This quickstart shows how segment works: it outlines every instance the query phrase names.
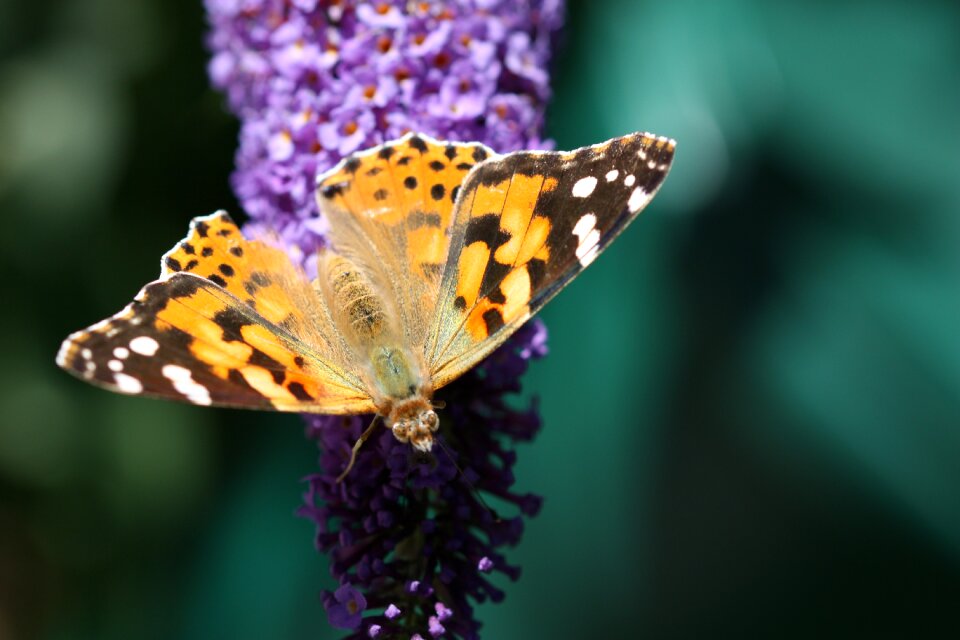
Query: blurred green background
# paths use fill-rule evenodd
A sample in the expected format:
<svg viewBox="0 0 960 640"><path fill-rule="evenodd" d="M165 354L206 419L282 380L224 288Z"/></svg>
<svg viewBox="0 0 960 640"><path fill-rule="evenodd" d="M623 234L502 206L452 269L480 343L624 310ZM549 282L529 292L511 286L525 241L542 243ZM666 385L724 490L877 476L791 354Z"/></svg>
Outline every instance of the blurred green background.
<svg viewBox="0 0 960 640"><path fill-rule="evenodd" d="M546 428L536 442L520 450L519 484L548 498L513 557L525 570L503 605L482 607L487 638L915 637L960 627L960 209L960 6L955 2L649 2L572 0L548 132L565 149L643 128L679 140L676 166L656 202L598 263L545 310L553 353L527 376L527 395L539 395ZM189 218L223 207L239 211L227 184L238 128L206 81L201 0L0 0L0 253L6 310L0 317L0 638L334 638L316 594L330 583L325 560L313 551L311 524L292 515L317 456L296 417L198 409L107 394L74 380L53 365L58 343L68 333L114 312L158 272L158 257L183 235Z"/></svg>

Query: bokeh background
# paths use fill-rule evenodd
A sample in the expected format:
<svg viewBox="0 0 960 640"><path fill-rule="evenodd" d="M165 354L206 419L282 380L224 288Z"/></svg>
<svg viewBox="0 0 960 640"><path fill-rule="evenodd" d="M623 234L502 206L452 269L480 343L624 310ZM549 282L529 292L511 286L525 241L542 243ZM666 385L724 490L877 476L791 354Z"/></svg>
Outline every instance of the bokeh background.
<svg viewBox="0 0 960 640"><path fill-rule="evenodd" d="M643 128L678 139L676 166L656 201L604 257L545 310L553 352L526 377L526 395L539 397L546 428L535 443L520 450L519 484L548 498L513 557L525 570L502 605L482 607L488 638L927 637L959 628L960 574L960 6L955 2L571 1L547 132L565 149ZM0 0L0 263L4 303L0 323L0 638L190 638L334 638L316 594L330 584L325 559L313 552L311 524L292 516L317 455L294 417L207 410L106 394L57 371L52 359L63 336L119 309L158 269L158 257L183 235L189 218L223 207L239 212L227 183L238 128L205 78L204 17L200 0Z"/></svg>

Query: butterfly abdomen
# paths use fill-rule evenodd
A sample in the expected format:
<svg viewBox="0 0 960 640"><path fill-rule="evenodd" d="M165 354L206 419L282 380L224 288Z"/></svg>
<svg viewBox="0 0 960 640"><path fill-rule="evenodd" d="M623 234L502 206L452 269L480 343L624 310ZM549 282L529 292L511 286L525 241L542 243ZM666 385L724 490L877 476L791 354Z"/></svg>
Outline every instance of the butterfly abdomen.
<svg viewBox="0 0 960 640"><path fill-rule="evenodd" d="M334 306L349 323L356 337L365 342L372 342L382 335L386 327L387 318L383 303L372 284L359 268L346 258L336 256L326 261L326 277L330 285Z"/></svg>

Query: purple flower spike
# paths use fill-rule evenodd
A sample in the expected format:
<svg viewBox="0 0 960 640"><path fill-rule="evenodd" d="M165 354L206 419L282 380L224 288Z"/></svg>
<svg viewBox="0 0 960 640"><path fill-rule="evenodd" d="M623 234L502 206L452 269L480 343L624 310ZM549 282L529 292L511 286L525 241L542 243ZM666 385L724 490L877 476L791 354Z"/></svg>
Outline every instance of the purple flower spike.
<svg viewBox="0 0 960 640"><path fill-rule="evenodd" d="M205 0L210 23L210 77L242 124L232 185L250 220L247 231L275 231L280 242L312 278L316 271L317 249L325 245L328 227L314 200L315 177L348 154L416 130L439 139L483 142L500 152L551 146L542 137L544 111L550 94L548 66L553 40L563 20L563 0L470 0L419 2L400 0ZM541 497L514 490L515 445L531 441L541 426L535 405L521 410L507 397L520 391L520 379L531 361L547 354L544 324L534 320L521 329L487 360L435 395L445 403L433 459L420 458L385 429L368 439L344 483L335 482L371 416L308 416L306 433L320 448L319 472L309 478L301 514L317 523L316 547L329 555L331 572L343 587L321 595L332 625L353 631L347 638L478 638L480 626L474 615L475 604L505 597L487 576L495 571L515 580L521 571L504 557L505 548L519 543L526 519L540 510ZM494 514L479 497L485 494L509 510Z"/></svg>

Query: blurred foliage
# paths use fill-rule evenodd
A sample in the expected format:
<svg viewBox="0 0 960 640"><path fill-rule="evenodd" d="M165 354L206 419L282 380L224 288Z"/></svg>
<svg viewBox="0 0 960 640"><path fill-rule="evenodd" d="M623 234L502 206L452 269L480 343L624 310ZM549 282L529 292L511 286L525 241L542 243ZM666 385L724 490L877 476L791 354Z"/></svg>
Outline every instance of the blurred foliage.
<svg viewBox="0 0 960 640"><path fill-rule="evenodd" d="M553 354L528 377L528 392L539 395L547 426L537 443L520 451L521 484L548 497L514 556L525 569L503 605L487 607L488 637L915 636L953 625L960 588L960 183L960 5L950 2L608 2L572 2L548 131L564 149L644 128L679 140L675 170L644 217L545 311ZM192 216L236 205L227 185L237 128L206 81L200 0L0 0L0 204L9 226L0 243L8 311L2 316L0 394L0 638L332 638L316 595L328 582L325 560L313 553L310 526L292 515L315 457L295 417L209 410L114 396L81 384L54 368L53 355L65 334L117 310L157 271L158 258L183 232Z"/></svg>

